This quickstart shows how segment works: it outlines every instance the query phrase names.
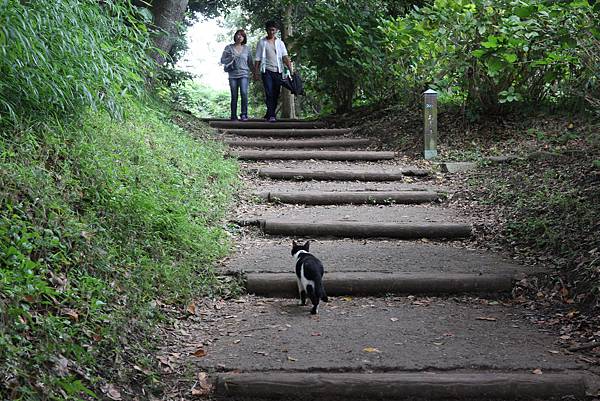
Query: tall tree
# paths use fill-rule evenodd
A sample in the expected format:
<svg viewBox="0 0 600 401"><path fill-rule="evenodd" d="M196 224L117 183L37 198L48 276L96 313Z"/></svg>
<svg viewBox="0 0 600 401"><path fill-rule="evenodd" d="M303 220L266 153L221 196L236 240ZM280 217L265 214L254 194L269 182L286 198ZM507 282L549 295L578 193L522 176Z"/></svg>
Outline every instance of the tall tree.
<svg viewBox="0 0 600 401"><path fill-rule="evenodd" d="M154 24L157 29L156 35L154 39L155 44L159 51L154 52L153 57L158 65L162 65L166 62L166 57L171 51L179 35L179 26L183 21L188 8L189 0L153 0L152 10L154 17Z"/></svg>

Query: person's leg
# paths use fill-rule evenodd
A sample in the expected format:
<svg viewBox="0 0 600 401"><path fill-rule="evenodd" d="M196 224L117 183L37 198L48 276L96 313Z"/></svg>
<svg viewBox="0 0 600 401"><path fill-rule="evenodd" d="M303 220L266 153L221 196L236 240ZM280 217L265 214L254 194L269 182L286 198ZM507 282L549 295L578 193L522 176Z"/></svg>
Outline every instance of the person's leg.
<svg viewBox="0 0 600 401"><path fill-rule="evenodd" d="M242 119L247 119L248 111L248 95L249 79L246 77L242 77L244 78L240 78L240 84L241 106L241 115Z"/></svg>
<svg viewBox="0 0 600 401"><path fill-rule="evenodd" d="M272 76L273 84L273 93L272 91L273 99L272 98L273 106L273 111L271 116L275 118L276 116L276 111L281 88L281 74L275 72L271 72Z"/></svg>
<svg viewBox="0 0 600 401"><path fill-rule="evenodd" d="M262 74L262 79L265 92L265 101L267 109L266 116L267 119L274 116L275 110L272 106L273 104L273 84L272 77L269 71Z"/></svg>
<svg viewBox="0 0 600 401"><path fill-rule="evenodd" d="M238 97L239 79L235 78L229 78L229 82L231 97L231 102L230 106L231 110L230 118L233 119L237 119L237 103Z"/></svg>

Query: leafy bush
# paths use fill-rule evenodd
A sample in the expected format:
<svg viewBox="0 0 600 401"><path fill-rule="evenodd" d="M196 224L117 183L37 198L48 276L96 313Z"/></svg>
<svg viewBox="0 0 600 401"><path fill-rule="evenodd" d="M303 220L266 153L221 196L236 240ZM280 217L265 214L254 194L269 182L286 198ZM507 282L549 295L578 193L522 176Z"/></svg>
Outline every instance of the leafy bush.
<svg viewBox="0 0 600 401"><path fill-rule="evenodd" d="M385 53L382 46L384 38L381 32L377 28L384 14L383 9L378 2L337 0L335 1L319 1L312 5L307 17L303 19L297 41L302 60L317 71L319 83L319 90L333 100L336 111L341 112L350 111L356 93L360 89L372 99L389 90L389 81L385 81Z"/></svg>
<svg viewBox="0 0 600 401"><path fill-rule="evenodd" d="M396 60L394 71L401 81L420 91L424 85L431 85L465 100L468 105L491 113L501 111L502 105L523 101L533 104L566 96L568 86L583 75L589 80L595 79L594 70L584 66L582 60L591 41L596 40L599 33L593 22L600 18L597 5L592 8L587 1L547 2L540 0L437 0L430 6L414 10L409 16L389 22L382 28L388 38L387 47Z"/></svg>
<svg viewBox="0 0 600 401"><path fill-rule="evenodd" d="M148 33L141 14L130 3L113 0L99 2L95 0L68 0L34 1L5 0L0 3L0 47L2 51L0 62L0 126L35 116L40 119L58 113L68 115L83 107L104 108L115 114L119 113L119 99L128 94L139 96L143 91L145 71L148 67L145 51L149 48Z"/></svg>

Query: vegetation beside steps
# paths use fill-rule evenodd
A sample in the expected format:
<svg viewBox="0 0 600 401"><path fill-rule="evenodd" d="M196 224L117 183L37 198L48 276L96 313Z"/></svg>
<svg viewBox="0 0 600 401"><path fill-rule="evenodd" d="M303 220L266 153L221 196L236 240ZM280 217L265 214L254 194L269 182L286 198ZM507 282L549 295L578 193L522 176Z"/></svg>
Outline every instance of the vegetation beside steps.
<svg viewBox="0 0 600 401"><path fill-rule="evenodd" d="M109 389L113 380L133 379L151 384L155 377L134 370L152 371L155 362L147 358L154 321L161 316L161 306L184 304L199 295L217 295L229 290L215 275L211 263L227 252L228 236L220 224L237 179L237 164L224 158L223 148L217 143L194 140L186 132L165 120L169 116L152 106L131 104L123 121L111 120L106 113L87 113L71 124L47 123L8 132L1 139L0 181L1 195L0 224L0 368L0 399L76 399L82 394L97 394L101 399L101 388Z"/></svg>

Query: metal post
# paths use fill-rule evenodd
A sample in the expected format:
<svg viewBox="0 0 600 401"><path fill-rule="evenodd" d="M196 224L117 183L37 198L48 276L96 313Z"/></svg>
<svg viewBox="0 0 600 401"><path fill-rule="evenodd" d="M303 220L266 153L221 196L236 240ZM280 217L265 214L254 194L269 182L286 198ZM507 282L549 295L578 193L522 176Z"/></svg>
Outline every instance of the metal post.
<svg viewBox="0 0 600 401"><path fill-rule="evenodd" d="M437 92L431 89L424 92L424 158L427 160L433 159L437 157L437 113Z"/></svg>

